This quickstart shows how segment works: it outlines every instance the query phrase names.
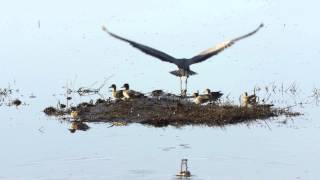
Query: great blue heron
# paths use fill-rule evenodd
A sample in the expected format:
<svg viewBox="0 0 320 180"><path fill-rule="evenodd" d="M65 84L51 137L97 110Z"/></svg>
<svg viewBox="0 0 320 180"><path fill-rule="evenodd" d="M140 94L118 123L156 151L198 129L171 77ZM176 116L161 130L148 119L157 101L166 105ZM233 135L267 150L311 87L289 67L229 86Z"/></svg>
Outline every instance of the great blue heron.
<svg viewBox="0 0 320 180"><path fill-rule="evenodd" d="M128 39L119 36L107 30L107 28L103 26L102 29L113 37L126 42L130 44L132 46L147 54L155 57L163 61L167 62L172 63L178 66L178 70L172 71L170 73L176 76L180 77L180 87L181 93L186 93L187 87L187 81L189 76L197 74L197 73L189 69L192 64L198 63L204 61L213 56L224 50L225 48L229 47L235 43L236 42L240 40L250 36L256 33L259 29L263 27L263 24L261 23L258 28L251 32L242 36L223 42L212 48L208 49L193 57L188 59L184 58L178 59L171 56L163 52L147 46ZM185 88L183 91L182 88L182 77L185 77Z"/></svg>

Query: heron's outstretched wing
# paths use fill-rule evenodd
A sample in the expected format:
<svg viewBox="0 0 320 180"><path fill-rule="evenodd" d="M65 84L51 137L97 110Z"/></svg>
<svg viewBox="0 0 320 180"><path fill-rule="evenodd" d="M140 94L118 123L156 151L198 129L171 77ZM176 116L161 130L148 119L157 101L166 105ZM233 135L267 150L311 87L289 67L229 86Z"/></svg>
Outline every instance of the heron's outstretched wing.
<svg viewBox="0 0 320 180"><path fill-rule="evenodd" d="M164 61L176 64L175 63L177 62L175 58L165 53L155 49L147 46L127 39L119 36L115 34L110 32L103 26L102 29L110 35L115 38L126 42L130 44L132 46L147 54L157 58L163 61Z"/></svg>
<svg viewBox="0 0 320 180"><path fill-rule="evenodd" d="M235 38L231 40L226 41L222 43L221 43L214 47L206 50L188 60L190 65L196 63L198 63L204 61L213 56L217 54L227 48L231 46L236 42L240 40L250 36L256 33L259 29L263 27L263 24L260 24L258 28L251 32L242 36Z"/></svg>

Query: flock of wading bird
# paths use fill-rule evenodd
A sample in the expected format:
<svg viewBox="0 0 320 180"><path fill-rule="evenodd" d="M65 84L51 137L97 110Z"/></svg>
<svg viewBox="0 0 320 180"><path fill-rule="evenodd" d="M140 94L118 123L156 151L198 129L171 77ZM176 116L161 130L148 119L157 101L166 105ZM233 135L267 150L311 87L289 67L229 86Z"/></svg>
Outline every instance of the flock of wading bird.
<svg viewBox="0 0 320 180"><path fill-rule="evenodd" d="M202 62L217 54L236 43L236 42L251 36L259 31L263 26L262 22L255 30L244 35L223 42L219 44L214 47L210 48L191 58L176 58L161 51L156 49L142 44L122 37L111 32L103 25L102 30L106 32L113 37L124 42L128 43L135 48L141 51L162 61L171 63L175 64L178 68L178 70L171 71L170 73L180 78L180 97L187 97L187 81L190 76L198 74L190 69L190 67L193 64ZM143 93L129 89L129 84L123 84L122 90L117 90L115 83L109 87L112 88L112 97L118 100L129 100L127 99L146 97ZM202 104L208 102L214 102L218 100L223 94L219 91L215 92L211 92L210 89L206 89L203 95L198 92L194 93L191 97L193 97L196 104ZM256 96L254 95L250 96L245 92L242 99L245 106L256 103ZM151 96L162 97L171 97L176 95L165 92L161 90L155 90L151 92ZM184 88L182 86L182 79L186 80Z"/></svg>

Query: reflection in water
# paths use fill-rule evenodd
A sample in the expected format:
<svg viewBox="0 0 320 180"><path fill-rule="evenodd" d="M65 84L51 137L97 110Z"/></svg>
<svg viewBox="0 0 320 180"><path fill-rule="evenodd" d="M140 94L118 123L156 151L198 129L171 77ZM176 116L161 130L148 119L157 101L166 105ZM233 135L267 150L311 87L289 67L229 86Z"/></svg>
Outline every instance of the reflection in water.
<svg viewBox="0 0 320 180"><path fill-rule="evenodd" d="M86 123L79 121L72 121L71 125L69 129L69 130L71 133L75 133L76 131L77 130L86 131L90 128Z"/></svg>
<svg viewBox="0 0 320 180"><path fill-rule="evenodd" d="M316 105L319 105L320 99L320 87L319 89L315 88L314 88L312 92L312 96L311 97L313 98Z"/></svg>
<svg viewBox="0 0 320 180"><path fill-rule="evenodd" d="M191 177L191 173L188 169L188 159L183 159L181 160L180 171L177 175L179 177Z"/></svg>
<svg viewBox="0 0 320 180"><path fill-rule="evenodd" d="M11 96L19 96L15 94L21 91L18 89L14 90L14 89L10 87L10 84L8 88L0 88L0 106L4 105L11 106L15 106L17 107L21 105L22 103L22 101L18 98L14 98ZM23 96L22 94L21 96Z"/></svg>

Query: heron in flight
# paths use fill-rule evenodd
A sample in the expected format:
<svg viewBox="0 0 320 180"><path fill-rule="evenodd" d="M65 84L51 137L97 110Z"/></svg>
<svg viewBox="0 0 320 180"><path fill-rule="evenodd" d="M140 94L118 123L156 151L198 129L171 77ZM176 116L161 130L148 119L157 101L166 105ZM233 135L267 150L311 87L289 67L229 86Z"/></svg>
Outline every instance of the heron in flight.
<svg viewBox="0 0 320 180"><path fill-rule="evenodd" d="M178 68L178 70L172 71L170 73L176 76L180 77L180 87L181 93L185 94L187 90L187 81L189 77L190 76L198 74L190 69L190 67L193 64L202 62L219 53L225 49L231 46L236 42L252 35L259 31L259 29L263 27L263 26L262 22L255 30L251 32L236 38L223 42L212 48L210 48L191 58L180 58L182 59L175 58L161 51L145 45L139 43L125 38L117 35L109 31L108 30L104 25L102 28L103 30L113 37L120 40L124 41L128 43L132 46L147 54L159 59L163 61L175 64ZM182 86L182 78L185 78L185 88L183 91Z"/></svg>

